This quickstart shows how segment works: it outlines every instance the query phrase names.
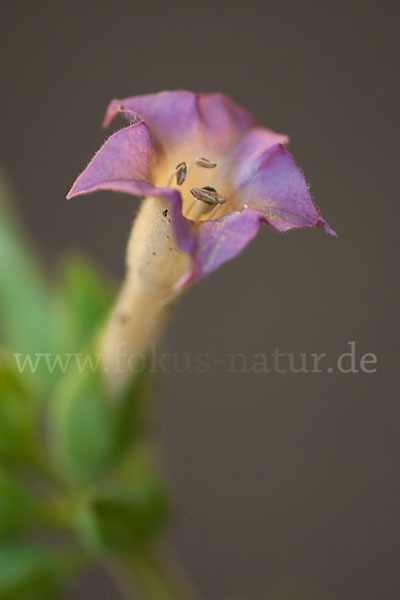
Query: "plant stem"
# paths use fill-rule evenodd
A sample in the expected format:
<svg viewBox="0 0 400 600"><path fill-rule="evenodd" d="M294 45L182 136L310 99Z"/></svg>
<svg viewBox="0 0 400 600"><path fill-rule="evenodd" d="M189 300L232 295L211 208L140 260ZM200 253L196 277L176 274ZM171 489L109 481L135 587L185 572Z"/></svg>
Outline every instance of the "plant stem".
<svg viewBox="0 0 400 600"><path fill-rule="evenodd" d="M122 593L125 600L132 600L132 594L134 590L142 600L198 600L198 594L192 590L192 586L186 581L186 577L178 582L175 571L171 574L169 567L161 564L160 557L153 551L147 549L143 551L135 553L122 565L114 565L113 574Z"/></svg>
<svg viewBox="0 0 400 600"><path fill-rule="evenodd" d="M132 360L141 355L146 355L152 345L157 339L166 316L166 306L177 294L174 287L177 282L185 273L189 264L188 255L180 251L175 245L170 204L163 198L146 198L133 225L127 248L127 274L117 302L103 333L100 349L110 391L117 397L126 386L132 374Z"/></svg>

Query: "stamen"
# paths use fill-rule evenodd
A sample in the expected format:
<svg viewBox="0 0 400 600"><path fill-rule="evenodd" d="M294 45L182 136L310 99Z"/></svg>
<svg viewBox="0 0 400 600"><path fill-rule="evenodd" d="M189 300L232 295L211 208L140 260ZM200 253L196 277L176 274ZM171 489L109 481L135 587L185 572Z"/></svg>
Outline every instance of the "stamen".
<svg viewBox="0 0 400 600"><path fill-rule="evenodd" d="M186 179L187 173L187 166L186 162L181 162L183 163L178 164L175 170L177 183L178 185L182 185Z"/></svg>
<svg viewBox="0 0 400 600"><path fill-rule="evenodd" d="M217 165L217 163L208 159L204 157L199 157L201 158L196 159L196 165L201 167L211 169L216 167Z"/></svg>
<svg viewBox="0 0 400 600"><path fill-rule="evenodd" d="M193 187L190 191L194 198L194 199L187 212L185 216L188 217L192 210L195 204L200 202L198 209L195 211L194 220L198 220L204 213L207 209L204 204L214 207L211 213L208 218L210 219L218 211L222 204L226 203L228 199L221 195L212 187L207 186L202 188L197 188ZM203 206L200 204L203 203Z"/></svg>
<svg viewBox="0 0 400 600"><path fill-rule="evenodd" d="M226 203L228 199L218 194L218 204L216 205L208 216L208 219L211 220L220 209L222 205Z"/></svg>
<svg viewBox="0 0 400 600"><path fill-rule="evenodd" d="M180 162L176 167L172 173L167 183L168 188L171 184L174 177L176 175L176 179L177 185L182 185L186 179L187 173L187 166L186 162Z"/></svg>
<svg viewBox="0 0 400 600"><path fill-rule="evenodd" d="M208 216L208 219L211 220L220 209L221 208L221 204L217 204L219 205L216 205Z"/></svg>
<svg viewBox="0 0 400 600"><path fill-rule="evenodd" d="M190 192L195 199L206 203L207 204L215 206L218 202L218 194L215 189L207 186L208 187L201 188L191 187Z"/></svg>

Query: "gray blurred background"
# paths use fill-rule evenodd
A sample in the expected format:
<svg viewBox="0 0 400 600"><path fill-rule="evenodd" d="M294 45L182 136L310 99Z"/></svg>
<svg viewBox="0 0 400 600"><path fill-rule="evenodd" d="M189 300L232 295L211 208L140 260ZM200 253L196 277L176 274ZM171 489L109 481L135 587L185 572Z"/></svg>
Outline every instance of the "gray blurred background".
<svg viewBox="0 0 400 600"><path fill-rule="evenodd" d="M207 600L370 600L399 597L399 537L398 268L398 47L398 3L383 1L312 2L304 1L193 3L132 0L128 2L2 2L0 23L1 65L1 163L16 190L19 210L49 268L54 271L56 258L68 248L78 247L90 254L118 280L123 276L124 249L137 199L107 192L67 202L64 198L68 188L106 136L100 127L106 105L111 98L177 88L207 92L222 91L254 113L260 123L291 135L291 151L308 178L314 198L328 222L340 234L337 240L317 231L300 231L280 235L266 228L242 255L188 292L176 310L166 336L165 348L181 357L208 351L217 359L235 351L251 356L258 352L326 352L332 363L355 340L357 360L367 351L378 355L377 373L264 374L228 372L224 365L215 365L209 374L166 373L156 426L163 466L174 494L176 512L170 535L181 559ZM105 574L89 573L69 596L77 600L91 594L99 600L120 598Z"/></svg>

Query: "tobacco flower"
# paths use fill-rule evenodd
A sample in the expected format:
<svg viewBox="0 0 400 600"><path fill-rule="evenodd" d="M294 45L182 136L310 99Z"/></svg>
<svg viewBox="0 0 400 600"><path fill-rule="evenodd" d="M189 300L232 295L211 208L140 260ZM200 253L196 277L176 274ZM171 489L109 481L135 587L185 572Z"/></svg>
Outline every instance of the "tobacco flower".
<svg viewBox="0 0 400 600"><path fill-rule="evenodd" d="M262 222L281 232L296 228L319 228L334 234L314 205L304 177L284 145L288 142L288 137L256 125L250 115L222 94L196 94L184 91L170 91L111 101L103 124L107 127L117 114L126 117L131 124L110 136L74 184L67 198L99 190L109 189L138 196L159 197L166 200L167 204L153 203L154 210L162 210L163 216L170 222L173 240L168 242L168 246L189 256L190 261L181 261L182 268L172 269L175 279L172 286L178 289L207 275L242 251L256 234ZM158 253L154 251L147 254L149 260Z"/></svg>

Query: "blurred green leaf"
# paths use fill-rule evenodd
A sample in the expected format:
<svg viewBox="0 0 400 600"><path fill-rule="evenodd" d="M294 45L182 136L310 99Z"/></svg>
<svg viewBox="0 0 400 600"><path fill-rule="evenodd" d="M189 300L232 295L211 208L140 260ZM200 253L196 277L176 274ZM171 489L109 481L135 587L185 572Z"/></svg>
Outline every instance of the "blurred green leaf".
<svg viewBox="0 0 400 600"><path fill-rule="evenodd" d="M14 477L3 469L0 469L0 539L6 538L22 531L33 524L35 520L36 510L36 502L25 487Z"/></svg>
<svg viewBox="0 0 400 600"><path fill-rule="evenodd" d="M97 479L137 441L142 431L148 396L150 375L146 369L133 375L131 384L126 392L118 400L109 396L99 356L85 353L81 359L88 361L84 369L80 370L75 362L71 363L70 368L59 384L50 402L49 413L50 436L53 453L61 473L66 472L73 480L90 482Z"/></svg>
<svg viewBox="0 0 400 600"><path fill-rule="evenodd" d="M29 377L23 377L18 372L14 359L4 351L0 351L0 459L16 462L23 461L30 456L34 443L35 431L37 424L36 416L38 405L35 394L36 391L32 383L29 390L27 386L31 383Z"/></svg>
<svg viewBox="0 0 400 600"><path fill-rule="evenodd" d="M50 298L43 274L29 246L18 228L7 203L9 194L4 181L0 176L0 327L4 340L15 352L28 353L50 352L52 348L52 338L50 314Z"/></svg>
<svg viewBox="0 0 400 600"><path fill-rule="evenodd" d="M5 600L54 600L58 595L60 586L61 570L57 564L54 552L38 546L12 543L2 543L0 547L0 599Z"/></svg>
<svg viewBox="0 0 400 600"><path fill-rule="evenodd" d="M131 380L127 389L122 395L114 404L115 433L117 442L116 447L119 454L128 450L130 445L137 442L146 425L150 406L150 398L152 391L154 374L150 372L146 359L140 364L136 365L136 372L132 374Z"/></svg>
<svg viewBox="0 0 400 600"><path fill-rule="evenodd" d="M82 256L73 255L64 259L60 266L60 274L55 296L55 329L58 346L61 352L79 352L93 335L101 326L109 312L113 296L113 291L111 283L98 269Z"/></svg>
<svg viewBox="0 0 400 600"><path fill-rule="evenodd" d="M79 515L78 525L82 540L89 551L96 553L107 552L126 552L136 549L159 533L164 523L168 510L166 495L163 487L157 479L151 474L146 474L124 486L120 484L93 493L85 503Z"/></svg>
<svg viewBox="0 0 400 600"><path fill-rule="evenodd" d="M50 402L49 412L50 440L56 464L61 474L65 474L73 480L90 482L99 477L109 465L114 452L115 430L111 402L107 396L105 385L100 368L93 371L88 366L82 373L74 364L61 381ZM93 355L93 366L97 360Z"/></svg>

